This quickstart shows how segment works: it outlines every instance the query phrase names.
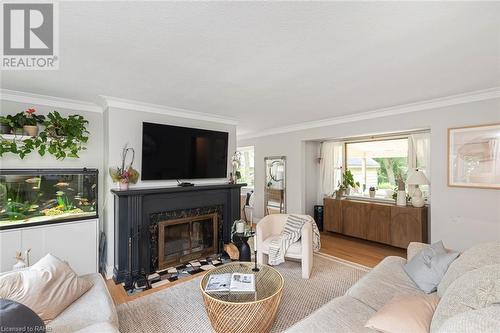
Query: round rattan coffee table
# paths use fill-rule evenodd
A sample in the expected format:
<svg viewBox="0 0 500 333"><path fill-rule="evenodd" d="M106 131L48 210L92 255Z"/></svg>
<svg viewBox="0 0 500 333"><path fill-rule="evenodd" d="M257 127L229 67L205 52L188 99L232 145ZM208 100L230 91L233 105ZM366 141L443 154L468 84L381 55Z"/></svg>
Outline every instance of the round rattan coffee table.
<svg viewBox="0 0 500 333"><path fill-rule="evenodd" d="M248 262L237 262L223 265L208 272L202 279L200 283L200 287L204 300L205 306L208 316L215 331L219 333L248 333L255 332L262 333L269 332L275 320L278 308L281 298L284 281L282 276L278 271L271 267L263 265L258 265L260 272L255 272L251 271L255 264ZM235 273L241 273L248 274L255 273L255 279L256 293L251 293L221 292L208 294L204 291L210 275L214 274Z"/></svg>

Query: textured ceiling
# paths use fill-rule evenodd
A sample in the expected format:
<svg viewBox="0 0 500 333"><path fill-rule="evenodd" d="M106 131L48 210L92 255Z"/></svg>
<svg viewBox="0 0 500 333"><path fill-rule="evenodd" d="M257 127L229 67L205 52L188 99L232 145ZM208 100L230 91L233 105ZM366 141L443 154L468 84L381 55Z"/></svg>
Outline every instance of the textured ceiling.
<svg viewBox="0 0 500 333"><path fill-rule="evenodd" d="M238 131L243 134L285 125L349 114L492 87L500 85L500 3L487 2L180 2L60 2L60 69L56 71L3 71L1 82L3 88L95 102L101 94L236 118L239 122Z"/></svg>

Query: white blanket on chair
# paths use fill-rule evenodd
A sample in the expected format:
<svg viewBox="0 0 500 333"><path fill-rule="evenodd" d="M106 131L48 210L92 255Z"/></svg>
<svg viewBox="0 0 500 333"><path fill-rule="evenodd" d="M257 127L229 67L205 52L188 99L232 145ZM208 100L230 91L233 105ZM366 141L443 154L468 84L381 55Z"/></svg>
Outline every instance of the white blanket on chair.
<svg viewBox="0 0 500 333"><path fill-rule="evenodd" d="M313 237L313 251L318 252L321 246L320 241L320 233L314 220L310 217L307 219L294 215L289 215L283 231L279 237L272 240L269 245L268 262L269 265L278 265L284 262L286 252L290 246L301 238L301 231L304 223L312 223Z"/></svg>

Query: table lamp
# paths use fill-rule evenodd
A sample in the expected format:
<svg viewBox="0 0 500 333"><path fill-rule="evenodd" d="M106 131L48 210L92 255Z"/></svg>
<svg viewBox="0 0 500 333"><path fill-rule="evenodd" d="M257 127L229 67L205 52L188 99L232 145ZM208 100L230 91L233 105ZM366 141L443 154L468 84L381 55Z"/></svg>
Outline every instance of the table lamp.
<svg viewBox="0 0 500 333"><path fill-rule="evenodd" d="M431 183L429 181L422 170L414 169L416 170L412 173L410 175L407 179L407 184L409 185L413 185L417 186L413 193L411 198L411 202L414 207L423 207L425 203L421 190L419 189L419 185L427 185Z"/></svg>

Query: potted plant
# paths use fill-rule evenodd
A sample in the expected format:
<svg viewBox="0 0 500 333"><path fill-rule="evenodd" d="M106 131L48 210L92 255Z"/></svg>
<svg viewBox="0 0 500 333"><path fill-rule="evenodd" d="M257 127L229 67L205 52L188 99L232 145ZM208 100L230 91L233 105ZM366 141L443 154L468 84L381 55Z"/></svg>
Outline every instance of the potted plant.
<svg viewBox="0 0 500 333"><path fill-rule="evenodd" d="M370 198L374 198L376 194L376 188L372 186L372 187L369 188L369 194Z"/></svg>
<svg viewBox="0 0 500 333"><path fill-rule="evenodd" d="M360 182L355 182L354 179L352 172L350 170L346 170L342 175L342 179L341 183L339 180L338 189L335 196L340 197L342 197L345 193L345 195L349 195L350 194L350 190L351 188L355 188L360 186Z"/></svg>
<svg viewBox="0 0 500 333"><path fill-rule="evenodd" d="M88 141L88 135L89 133L86 126L89 122L79 115L70 115L67 117L62 117L56 110L47 114L47 120L44 121L45 129L40 135L41 142L38 146L43 153L47 150L58 159L63 159L68 156L78 158L78 154L81 150L85 150L84 144Z"/></svg>
<svg viewBox="0 0 500 333"><path fill-rule="evenodd" d="M45 119L46 118L42 115L37 115L35 114L36 110L33 108L28 108L23 114L22 112L23 117L22 118L24 134L33 137L37 136L38 132L38 124L42 124Z"/></svg>
<svg viewBox="0 0 500 333"><path fill-rule="evenodd" d="M0 116L0 134L10 134L12 130L11 122L10 121L7 117L3 116Z"/></svg>
<svg viewBox="0 0 500 333"><path fill-rule="evenodd" d="M113 181L119 183L120 190L128 190L129 186L129 182L135 184L138 180L139 176L139 172L132 167L133 161L134 163L135 153L134 149L126 146L122 150L121 156L122 160L121 167L111 168L109 170L110 175ZM128 152L132 152L132 158L130 163L126 167L126 160Z"/></svg>
<svg viewBox="0 0 500 333"><path fill-rule="evenodd" d="M9 123L11 127L11 133L17 135L23 135L24 133L24 128L23 130L24 122L24 114L21 112L14 115L7 115L6 119Z"/></svg>

